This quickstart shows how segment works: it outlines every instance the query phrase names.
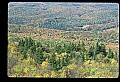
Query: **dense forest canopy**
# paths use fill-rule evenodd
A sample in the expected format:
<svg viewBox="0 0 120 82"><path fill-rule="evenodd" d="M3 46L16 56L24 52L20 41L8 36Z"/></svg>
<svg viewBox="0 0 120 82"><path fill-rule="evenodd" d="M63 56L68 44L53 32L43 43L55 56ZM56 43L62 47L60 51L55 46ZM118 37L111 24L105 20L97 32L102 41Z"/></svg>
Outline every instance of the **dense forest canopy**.
<svg viewBox="0 0 120 82"><path fill-rule="evenodd" d="M44 28L50 28L66 30L70 29L74 30L76 29L75 27L79 28L79 26L84 27L82 26L88 25L92 25L92 27L94 27L93 25L96 25L96 28L99 28L99 26L103 27L97 30L103 29L101 30L112 28L117 28L118 26L118 19L119 21L118 14L118 4L114 3L113 4L108 3L104 4L90 3L86 4L80 3L46 3L42 2L44 3L18 3L20 4L9 3L9 8L8 13L9 11L8 18L8 23L11 24L24 24L28 26L32 26L36 27L36 26ZM113 22L114 24L114 25L112 24ZM90 29L93 30L95 29ZM88 28L87 30L89 30ZM106 26L107 25L109 26Z"/></svg>
<svg viewBox="0 0 120 82"><path fill-rule="evenodd" d="M8 54L7 61L8 59L7 68L7 73L9 77L29 77L50 78L117 78L119 73L119 42L118 38L119 30L119 9L118 11L119 5L116 3L85 3L65 2L9 2L8 5L8 51L7 56Z"/></svg>

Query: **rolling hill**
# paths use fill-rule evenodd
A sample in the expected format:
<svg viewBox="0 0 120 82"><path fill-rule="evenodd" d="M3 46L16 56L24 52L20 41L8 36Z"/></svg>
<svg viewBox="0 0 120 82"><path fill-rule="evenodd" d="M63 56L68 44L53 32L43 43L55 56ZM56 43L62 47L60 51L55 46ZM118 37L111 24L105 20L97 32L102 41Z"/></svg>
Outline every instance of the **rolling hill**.
<svg viewBox="0 0 120 82"><path fill-rule="evenodd" d="M56 2L51 2L29 3L31 2L24 3L20 2L22 3L9 3L8 6L9 7L8 14L8 23L11 24L21 24L29 26L45 28L50 28L62 30L93 30L95 29L100 30L104 30L112 28L117 28L119 25L118 19L119 21L118 14L119 16L118 9L118 4L116 3L112 4L108 3L104 4L92 3L68 3L62 2L64 3ZM86 28L85 29L81 27L87 26L85 25L91 25L92 29Z"/></svg>
<svg viewBox="0 0 120 82"><path fill-rule="evenodd" d="M119 77L119 20L119 5L116 3L91 3L59 2L10 2L8 5L8 39L7 62L7 73L8 77L21 77L54 78L115 78Z"/></svg>

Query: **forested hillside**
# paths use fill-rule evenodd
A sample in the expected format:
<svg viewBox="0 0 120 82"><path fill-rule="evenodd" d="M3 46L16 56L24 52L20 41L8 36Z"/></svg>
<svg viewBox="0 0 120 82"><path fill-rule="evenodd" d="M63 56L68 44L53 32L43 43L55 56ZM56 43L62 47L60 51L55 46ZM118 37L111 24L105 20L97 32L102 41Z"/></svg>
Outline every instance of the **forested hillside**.
<svg viewBox="0 0 120 82"><path fill-rule="evenodd" d="M8 46L7 61L8 59L7 68L7 75L10 77L27 77L50 78L117 78L119 73L119 34L119 16L118 3L79 3L70 2L72 3L66 2L14 2L13 4L12 2L8 4Z"/></svg>
<svg viewBox="0 0 120 82"><path fill-rule="evenodd" d="M115 3L111 4L99 4L95 3L91 4L84 4L80 3L75 4L65 3L56 3L56 2L51 4L49 3L31 3L13 4L9 4L9 8L8 21L9 24L24 24L28 26L40 27L45 28L50 28L64 30L73 30L84 29L84 27L87 25L88 28L86 28L85 29L86 30L92 30L96 29L99 30L103 30L107 29L114 28L118 27L119 23L118 25L118 4Z"/></svg>

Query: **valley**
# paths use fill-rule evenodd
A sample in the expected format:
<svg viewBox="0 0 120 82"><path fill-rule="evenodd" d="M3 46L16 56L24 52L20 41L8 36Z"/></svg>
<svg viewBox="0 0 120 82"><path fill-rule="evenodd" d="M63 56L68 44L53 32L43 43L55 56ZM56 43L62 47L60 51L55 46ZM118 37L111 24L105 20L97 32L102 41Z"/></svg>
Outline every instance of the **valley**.
<svg viewBox="0 0 120 82"><path fill-rule="evenodd" d="M7 73L9 77L24 77L45 78L117 78L119 73L119 16L118 3L87 3L53 2L18 2L16 3L11 1L8 5L8 54L7 52L8 60L7 67L8 73Z"/></svg>

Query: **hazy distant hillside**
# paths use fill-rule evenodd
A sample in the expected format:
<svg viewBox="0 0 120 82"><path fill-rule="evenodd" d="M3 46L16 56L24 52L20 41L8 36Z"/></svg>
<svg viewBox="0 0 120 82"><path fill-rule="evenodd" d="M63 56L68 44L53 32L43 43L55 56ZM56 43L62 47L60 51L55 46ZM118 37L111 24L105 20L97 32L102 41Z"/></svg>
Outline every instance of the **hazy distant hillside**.
<svg viewBox="0 0 120 82"><path fill-rule="evenodd" d="M48 28L60 29L65 30L79 30L77 29L86 30L93 30L93 28L99 30L104 29L102 30L106 29L118 27L118 4L101 4L95 3L91 4L85 3L70 3L62 2L64 3L56 2L48 2L32 3L28 2L26 3L20 2L22 3L9 3L8 18L8 23L11 24L25 24L29 26ZM92 27L85 28L81 28L87 25L91 25ZM95 25L96 27L93 26ZM102 28L99 28L100 27Z"/></svg>

